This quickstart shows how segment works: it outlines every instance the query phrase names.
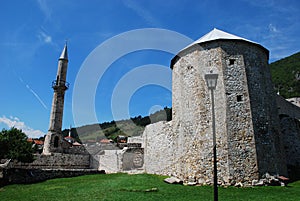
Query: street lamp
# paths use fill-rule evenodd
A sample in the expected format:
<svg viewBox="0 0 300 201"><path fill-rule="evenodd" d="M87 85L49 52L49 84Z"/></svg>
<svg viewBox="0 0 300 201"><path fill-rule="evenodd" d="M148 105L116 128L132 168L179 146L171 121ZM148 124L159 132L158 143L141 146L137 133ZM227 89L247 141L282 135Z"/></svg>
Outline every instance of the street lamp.
<svg viewBox="0 0 300 201"><path fill-rule="evenodd" d="M215 120L214 101L214 91L216 88L217 84L218 74L214 74L211 70L210 73L211 74L205 74L205 78L207 85L208 88L211 92L212 111L212 122L213 140L213 153L214 171L214 201L218 201L218 197L217 176L217 166L216 147L216 137Z"/></svg>

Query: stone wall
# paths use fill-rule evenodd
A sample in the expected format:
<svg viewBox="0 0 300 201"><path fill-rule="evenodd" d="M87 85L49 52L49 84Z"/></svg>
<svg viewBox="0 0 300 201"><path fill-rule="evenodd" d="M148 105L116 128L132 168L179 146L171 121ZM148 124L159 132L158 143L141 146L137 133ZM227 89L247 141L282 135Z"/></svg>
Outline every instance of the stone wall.
<svg viewBox="0 0 300 201"><path fill-rule="evenodd" d="M65 141L64 142L65 145L63 150L62 153L65 154L80 155L89 155L89 153L86 149L86 147L82 145L76 146L74 146L69 143Z"/></svg>
<svg viewBox="0 0 300 201"><path fill-rule="evenodd" d="M287 165L290 166L298 167L300 170L300 124L299 120L286 116L282 116L281 119L281 124L282 132L284 136L284 138L283 138L286 160Z"/></svg>
<svg viewBox="0 0 300 201"><path fill-rule="evenodd" d="M143 141L143 138L140 136L134 136L132 137L128 137L127 142L128 143L141 143L142 145Z"/></svg>
<svg viewBox="0 0 300 201"><path fill-rule="evenodd" d="M13 160L4 168L0 168L0 185L4 185L18 183L31 183L43 181L49 179L66 177L70 177L88 174L104 173L104 170L92 169L90 167L90 155L66 154L54 153L50 155L36 155L35 157L36 159L31 163L24 163Z"/></svg>
<svg viewBox="0 0 300 201"><path fill-rule="evenodd" d="M283 140L285 153L285 157L287 165L289 176L292 180L300 180L300 108L291 103L287 101L281 96L277 96L277 104L280 117L280 123L281 131L283 135Z"/></svg>
<svg viewBox="0 0 300 201"><path fill-rule="evenodd" d="M279 120L276 106L275 95L272 85L270 72L268 64L268 54L267 50L254 44L248 44L245 42L238 43L224 42L218 42L223 51L224 75L225 92L227 99L227 122L228 140L230 154L236 153L236 157L233 157L234 165L236 167L240 166L239 171L249 167L248 164L257 165L259 176L261 176L267 172L274 174L282 174L286 175L286 170L283 164L283 149L279 125ZM253 161L247 164L251 157ZM252 173L254 177L256 173ZM255 160L255 155L258 157ZM237 175L235 172L233 175Z"/></svg>
<svg viewBox="0 0 300 201"><path fill-rule="evenodd" d="M251 107L248 82L246 69L247 65L254 63L248 60L253 58L246 58L245 52L248 52L248 48L244 44L228 43L223 43L219 44L222 50L222 56L223 70L224 88L225 92L220 92L225 94L225 107L220 109L226 112L225 123L226 131L223 132L226 137L228 150L226 154L228 154L228 163L229 179L230 183L250 181L258 178L258 171L256 153L254 135L254 129L251 111ZM261 54L261 52L259 51L254 54ZM261 65L256 68L263 68Z"/></svg>
<svg viewBox="0 0 300 201"><path fill-rule="evenodd" d="M282 115L286 115L292 118L294 118L300 120L300 108L293 104L288 101L287 101L281 96L277 95L276 98L277 105L278 111L278 113Z"/></svg>
<svg viewBox="0 0 300 201"><path fill-rule="evenodd" d="M145 172L153 174L157 174L172 175L172 169L174 169L175 164L173 163L177 160L175 153L175 147L176 139L173 135L172 128L172 122L166 122L162 121L154 124L149 124L151 125L146 126L145 130L143 134L143 141L142 146L144 149L144 168Z"/></svg>
<svg viewBox="0 0 300 201"><path fill-rule="evenodd" d="M295 97L287 99L286 100L294 105L297 105L295 106L300 107L300 97Z"/></svg>
<svg viewBox="0 0 300 201"><path fill-rule="evenodd" d="M25 163L13 161L10 165L11 168L30 169L82 169L86 169L90 168L90 156L88 155L63 154L58 153L55 153L51 155L35 155L36 159L31 163Z"/></svg>
<svg viewBox="0 0 300 201"><path fill-rule="evenodd" d="M99 168L97 169L101 169L104 170L108 173L113 173L120 172L121 170L121 160L120 155L121 157L122 150L104 150L102 153L102 154L95 156L98 158L99 164Z"/></svg>
<svg viewBox="0 0 300 201"><path fill-rule="evenodd" d="M103 170L107 173L128 172L134 172L139 173L144 172L144 148L138 147L125 147L121 150L104 150L99 154L93 156L94 163L94 165L96 160L98 163L98 170ZM134 145L138 143L133 143Z"/></svg>
<svg viewBox="0 0 300 201"><path fill-rule="evenodd" d="M130 147L125 149L127 150L123 153L122 158L122 170L125 171L139 170L143 170L144 162L144 149L135 147L131 148Z"/></svg>
<svg viewBox="0 0 300 201"><path fill-rule="evenodd" d="M0 186L3 186L9 184L23 184L34 183L44 181L49 179L58 178L62 178L78 176L92 174L97 174L101 173L102 174L106 172L102 171L101 171L89 169L25 169L15 168L12 168L8 169L2 169L1 171L3 175L3 176L0 180Z"/></svg>
<svg viewBox="0 0 300 201"><path fill-rule="evenodd" d="M173 67L173 86L172 90L173 94L172 99L172 118L175 136L177 137L176 155L180 157L177 163L176 174L179 174L181 179L186 180L190 177L194 177L210 184L213 172L212 167L213 162L212 147L212 123L210 95L205 82L204 75L209 72L212 68L218 72L222 72L222 66L221 49L218 47L207 48L204 52L203 47L195 46L181 54L179 59L175 63ZM226 118L225 114L226 108L226 101L224 91L223 77L222 73L219 73L219 77L217 87L215 94L215 101L216 133L216 137L218 148L219 171L222 176L220 179L228 183L228 161L226 133ZM219 147L221 144L222 148Z"/></svg>

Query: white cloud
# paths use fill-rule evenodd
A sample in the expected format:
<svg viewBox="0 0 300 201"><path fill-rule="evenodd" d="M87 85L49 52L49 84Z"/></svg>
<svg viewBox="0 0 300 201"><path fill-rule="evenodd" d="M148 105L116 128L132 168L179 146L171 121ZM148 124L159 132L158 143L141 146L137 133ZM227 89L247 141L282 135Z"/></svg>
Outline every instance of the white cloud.
<svg viewBox="0 0 300 201"><path fill-rule="evenodd" d="M253 6L258 7L264 7L262 8L270 7L268 8L276 6L276 2L275 4L274 0L242 0L245 2Z"/></svg>
<svg viewBox="0 0 300 201"><path fill-rule="evenodd" d="M46 105L35 91L32 90L29 85L26 85L26 87L37 99L46 110L48 109Z"/></svg>
<svg viewBox="0 0 300 201"><path fill-rule="evenodd" d="M161 24L148 10L144 8L139 4L138 3L131 0L126 0L122 2L124 3L124 5L133 10L136 14L142 18L149 24L152 26L161 26Z"/></svg>
<svg viewBox="0 0 300 201"><path fill-rule="evenodd" d="M289 35L295 31L291 28L296 26L294 25L284 26L280 24L275 24L270 22L259 27L250 23L246 23L235 27L233 33L240 33L240 36L256 42L260 44L266 48L270 51L270 62L273 62L279 59L289 56L295 52L299 51L296 41L295 37Z"/></svg>
<svg viewBox="0 0 300 201"><path fill-rule="evenodd" d="M52 37L44 32L45 31L39 31L38 38L43 42L48 44L52 44Z"/></svg>
<svg viewBox="0 0 300 201"><path fill-rule="evenodd" d="M20 82L26 86L26 87L35 97L46 110L48 110L47 106L46 105L40 97L29 85L25 83L23 79L20 77L19 78Z"/></svg>
<svg viewBox="0 0 300 201"><path fill-rule="evenodd" d="M39 130L34 130L34 129L28 126L18 118L16 117L10 116L9 118L5 116L1 116L3 117L0 117L0 123L2 123L6 125L6 126L10 128L13 127L20 129L29 137L32 138L37 138L45 135L46 134Z"/></svg>
<svg viewBox="0 0 300 201"><path fill-rule="evenodd" d="M50 20L52 13L52 11L48 5L46 0L37 0L38 5L41 11L42 11L46 18L46 20Z"/></svg>
<svg viewBox="0 0 300 201"><path fill-rule="evenodd" d="M268 26L270 32L277 33L280 31L276 28L277 27L272 24L269 24L269 28Z"/></svg>

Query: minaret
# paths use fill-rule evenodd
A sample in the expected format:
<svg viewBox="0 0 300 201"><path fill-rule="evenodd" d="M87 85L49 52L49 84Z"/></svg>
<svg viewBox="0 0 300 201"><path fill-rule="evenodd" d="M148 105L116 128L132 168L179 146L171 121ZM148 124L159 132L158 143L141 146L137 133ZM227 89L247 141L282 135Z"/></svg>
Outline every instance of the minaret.
<svg viewBox="0 0 300 201"><path fill-rule="evenodd" d="M71 133L72 135L71 129L72 131L72 126L70 124L69 134L68 132L68 137L72 137L72 136Z"/></svg>
<svg viewBox="0 0 300 201"><path fill-rule="evenodd" d="M68 62L67 43L66 43L60 57L58 61L58 69L56 79L52 83L52 87L54 91L51 111L49 128L48 132L45 138L43 153L44 155L48 155L55 152L63 152L62 143L63 139L62 132L62 123L64 104L64 95L70 84L66 82L66 76L67 72Z"/></svg>

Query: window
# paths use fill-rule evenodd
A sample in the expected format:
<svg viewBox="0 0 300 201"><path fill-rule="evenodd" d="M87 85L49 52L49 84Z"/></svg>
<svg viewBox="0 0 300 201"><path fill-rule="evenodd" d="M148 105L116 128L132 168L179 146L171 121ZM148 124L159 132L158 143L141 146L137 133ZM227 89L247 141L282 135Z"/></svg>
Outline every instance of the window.
<svg viewBox="0 0 300 201"><path fill-rule="evenodd" d="M242 95L237 95L237 102L239 102L243 101L243 99Z"/></svg>
<svg viewBox="0 0 300 201"><path fill-rule="evenodd" d="M235 59L229 59L229 65L234 65L235 63Z"/></svg>
<svg viewBox="0 0 300 201"><path fill-rule="evenodd" d="M57 148L59 144L59 137L57 136L55 136L54 141L54 147Z"/></svg>

